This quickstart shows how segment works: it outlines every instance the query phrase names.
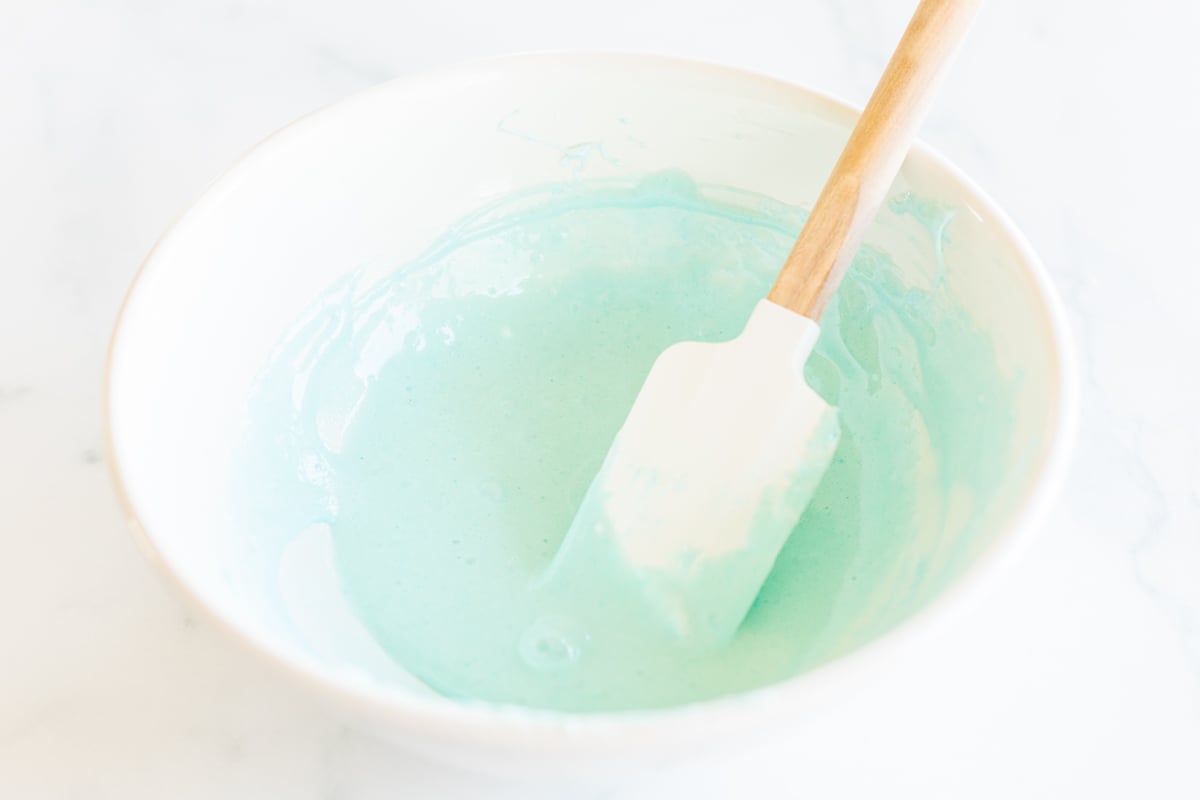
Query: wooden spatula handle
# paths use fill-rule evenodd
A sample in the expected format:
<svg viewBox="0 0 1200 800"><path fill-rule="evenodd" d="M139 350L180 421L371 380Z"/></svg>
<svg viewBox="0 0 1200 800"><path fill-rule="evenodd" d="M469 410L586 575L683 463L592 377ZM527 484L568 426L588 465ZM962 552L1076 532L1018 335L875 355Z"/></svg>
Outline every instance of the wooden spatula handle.
<svg viewBox="0 0 1200 800"><path fill-rule="evenodd" d="M933 98L935 91L983 0L922 0L835 166L767 299L812 319L819 319L860 244L861 238L885 198Z"/></svg>

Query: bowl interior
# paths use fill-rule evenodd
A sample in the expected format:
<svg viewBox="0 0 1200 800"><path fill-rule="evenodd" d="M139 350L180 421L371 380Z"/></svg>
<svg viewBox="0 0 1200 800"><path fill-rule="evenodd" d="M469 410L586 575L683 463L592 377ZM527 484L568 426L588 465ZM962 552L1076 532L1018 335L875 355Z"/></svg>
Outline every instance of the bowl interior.
<svg viewBox="0 0 1200 800"><path fill-rule="evenodd" d="M630 177L665 168L683 169L699 182L750 189L792 204L811 205L854 120L845 107L795 87L735 72L666 60L626 57L524 57L461 68L426 78L390 83L300 121L261 145L216 184L155 248L128 300L113 344L109 380L110 432L114 463L128 503L154 551L192 594L236 629L303 668L337 682L386 680L390 693L430 694L382 655L345 607L320 539L300 544L268 579L245 566L253 545L235 522L230 499L230 461L244 426L245 398L274 345L310 301L341 275L363 265L396 265L420 253L447 224L492 198L529 185L578 177ZM1012 480L990 499L985 522L966 542L931 534L904 554L924 575L845 648L879 636L956 581L978 556L1008 534L1055 438L1062 387L1056 334L1043 292L1022 248L951 171L919 149L909 158L894 189L957 210L944 241L945 281L994 344L998 368L1016 385L1014 435L1003 455ZM914 286L938 280L931 238L911 216L885 210L867 242L888 252Z"/></svg>

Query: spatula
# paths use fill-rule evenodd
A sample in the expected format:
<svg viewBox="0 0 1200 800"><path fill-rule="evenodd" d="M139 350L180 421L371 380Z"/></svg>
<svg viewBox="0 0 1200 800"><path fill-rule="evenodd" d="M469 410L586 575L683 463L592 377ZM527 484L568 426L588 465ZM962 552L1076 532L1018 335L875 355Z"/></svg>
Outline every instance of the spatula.
<svg viewBox="0 0 1200 800"><path fill-rule="evenodd" d="M643 596L650 613L691 645L718 646L736 632L829 464L838 443L837 413L804 382L804 365L819 335L818 322L900 167L946 69L982 0L922 0L766 299L758 303L739 337L723 343L682 342L660 354L588 491L551 570L585 559L595 568L620 570Z"/></svg>

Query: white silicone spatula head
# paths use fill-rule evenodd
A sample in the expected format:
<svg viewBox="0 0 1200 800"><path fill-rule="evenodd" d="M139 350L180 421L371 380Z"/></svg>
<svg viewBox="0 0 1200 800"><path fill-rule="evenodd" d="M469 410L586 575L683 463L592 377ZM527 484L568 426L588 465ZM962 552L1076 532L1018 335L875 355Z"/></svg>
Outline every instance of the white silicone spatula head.
<svg viewBox="0 0 1200 800"><path fill-rule="evenodd" d="M551 570L564 568L573 559L602 557L631 573L654 615L678 635L700 646L724 642L737 630L834 454L837 442L836 413L804 382L803 367L817 338L819 318L900 167L940 79L982 0L922 0L768 297L756 307L740 337L718 345L688 342L671 346L656 361L579 510Z"/></svg>

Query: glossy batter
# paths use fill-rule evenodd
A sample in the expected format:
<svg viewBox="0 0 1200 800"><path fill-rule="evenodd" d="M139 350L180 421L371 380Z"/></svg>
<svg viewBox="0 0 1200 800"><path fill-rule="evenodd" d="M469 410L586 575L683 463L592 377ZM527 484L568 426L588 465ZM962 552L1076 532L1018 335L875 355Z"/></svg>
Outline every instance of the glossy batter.
<svg viewBox="0 0 1200 800"><path fill-rule="evenodd" d="M977 513L997 479L1012 418L1012 388L998 377L989 341L971 324L939 278L924 286L908 286L885 254L866 249L854 264L826 315L808 370L809 383L839 410L842 437L831 465L732 644L716 651L697 651L654 625L619 566L599 561L564 585L544 580L545 572L655 356L679 340L720 341L737 335L756 301L765 295L803 220L802 211L747 192L696 185L681 173L663 173L635 182L569 182L508 196L459 222L421 258L368 285L355 274L329 290L281 344L254 391L240 481L266 569L301 529L327 525L342 591L368 632L399 665L438 692L457 698L575 711L661 708L776 682L858 645L889 626L938 588L925 574L969 553ZM938 257L953 213L910 197L896 211L914 214L929 237L930 259Z"/></svg>

